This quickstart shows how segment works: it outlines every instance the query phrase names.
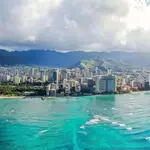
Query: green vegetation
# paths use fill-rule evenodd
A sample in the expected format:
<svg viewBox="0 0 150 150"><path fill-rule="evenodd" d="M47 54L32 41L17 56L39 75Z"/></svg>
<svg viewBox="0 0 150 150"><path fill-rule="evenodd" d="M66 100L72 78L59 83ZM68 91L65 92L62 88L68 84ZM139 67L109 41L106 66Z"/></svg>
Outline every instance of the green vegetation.
<svg viewBox="0 0 150 150"><path fill-rule="evenodd" d="M26 96L26 93L28 93L28 95L34 96L38 96L45 95L45 87L43 86L33 86L29 85L31 86L25 85L0 85L0 95L7 96Z"/></svg>
<svg viewBox="0 0 150 150"><path fill-rule="evenodd" d="M74 66L72 67L78 67L82 69L95 69L93 68L97 67L103 71L106 71L107 69L111 69L115 71L129 71L135 68L139 68L136 66L134 66L130 64L126 63L122 61L117 61L110 59L94 58L92 59L84 59L79 62Z"/></svg>
<svg viewBox="0 0 150 150"><path fill-rule="evenodd" d="M92 69L96 64L96 62L94 60L90 59L88 60L82 60L80 63L81 67L87 69Z"/></svg>

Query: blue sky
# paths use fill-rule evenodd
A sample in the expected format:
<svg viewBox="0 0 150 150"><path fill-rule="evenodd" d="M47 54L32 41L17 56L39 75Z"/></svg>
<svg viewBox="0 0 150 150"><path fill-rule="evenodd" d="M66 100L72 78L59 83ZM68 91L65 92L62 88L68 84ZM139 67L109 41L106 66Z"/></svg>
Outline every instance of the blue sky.
<svg viewBox="0 0 150 150"><path fill-rule="evenodd" d="M4 48L9 50L36 49L47 49L63 51L85 50L86 51L109 51L113 50L132 51L150 51L150 18L149 16L150 12L149 1L145 2L145 0L34 0L30 1L24 0L1 0L0 3L0 48Z"/></svg>

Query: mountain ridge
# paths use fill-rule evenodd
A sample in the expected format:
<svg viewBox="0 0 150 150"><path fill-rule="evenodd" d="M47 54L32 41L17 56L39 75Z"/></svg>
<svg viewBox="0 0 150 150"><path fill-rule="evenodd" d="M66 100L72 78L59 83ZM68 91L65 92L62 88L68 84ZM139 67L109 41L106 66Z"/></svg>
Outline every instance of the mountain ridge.
<svg viewBox="0 0 150 150"><path fill-rule="evenodd" d="M111 59L117 62L121 61L129 64L138 66L143 67L150 68L150 53L148 52L132 52L118 51L104 52L106 51L98 52L86 52L82 51L64 52L66 53L59 52L52 50L38 50L18 51L10 51L12 52L2 49L0 51L0 63L2 66L7 65L13 66L14 65L36 65L54 67L63 67L67 68L73 66L82 60L91 59L98 59L100 60L105 59L103 60Z"/></svg>

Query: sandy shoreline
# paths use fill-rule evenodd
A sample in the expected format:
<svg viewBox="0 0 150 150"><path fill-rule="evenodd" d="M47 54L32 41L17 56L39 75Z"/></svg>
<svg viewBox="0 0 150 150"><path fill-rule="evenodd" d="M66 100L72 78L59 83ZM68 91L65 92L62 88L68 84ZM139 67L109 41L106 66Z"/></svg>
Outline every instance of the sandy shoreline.
<svg viewBox="0 0 150 150"><path fill-rule="evenodd" d="M17 98L18 99L22 98L22 99L26 97L23 96L0 96L0 99L13 99Z"/></svg>
<svg viewBox="0 0 150 150"><path fill-rule="evenodd" d="M136 91L134 92L129 93L131 94L135 94L146 93L150 93L150 91Z"/></svg>
<svg viewBox="0 0 150 150"><path fill-rule="evenodd" d="M35 98L41 98L43 96L30 96L32 97L28 96L30 97L22 96L0 96L0 99L21 99L32 98L30 99ZM51 98L51 99L56 97L45 97L47 98Z"/></svg>
<svg viewBox="0 0 150 150"><path fill-rule="evenodd" d="M0 99L20 99L33 98L41 98L41 96L30 96L32 97L28 96L30 97L26 96L28 97L24 96L6 96L0 95ZM127 94L135 94L146 93L150 93L150 91L137 91L129 93L124 93ZM52 99L57 97L52 97L48 96L50 97L45 97L49 99L49 98ZM100 93L100 95L101 95L101 94ZM91 94L91 96L92 96L92 95ZM93 96L94 96L94 95L93 94Z"/></svg>

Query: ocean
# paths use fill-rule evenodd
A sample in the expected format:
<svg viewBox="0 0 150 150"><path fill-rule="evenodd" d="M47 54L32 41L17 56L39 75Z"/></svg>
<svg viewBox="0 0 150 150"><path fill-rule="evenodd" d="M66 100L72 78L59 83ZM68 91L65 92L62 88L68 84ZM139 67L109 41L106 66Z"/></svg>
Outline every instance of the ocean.
<svg viewBox="0 0 150 150"><path fill-rule="evenodd" d="M0 99L0 150L104 150L110 149L113 150L124 150L128 149L137 150L150 150L150 93L138 93L136 94L114 95L109 95L81 97L67 97L52 99L47 99L43 102L40 98L26 99Z"/></svg>

